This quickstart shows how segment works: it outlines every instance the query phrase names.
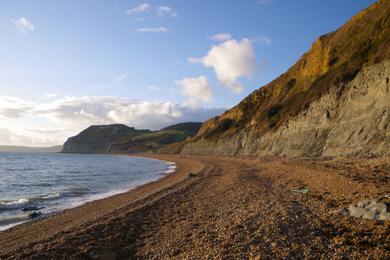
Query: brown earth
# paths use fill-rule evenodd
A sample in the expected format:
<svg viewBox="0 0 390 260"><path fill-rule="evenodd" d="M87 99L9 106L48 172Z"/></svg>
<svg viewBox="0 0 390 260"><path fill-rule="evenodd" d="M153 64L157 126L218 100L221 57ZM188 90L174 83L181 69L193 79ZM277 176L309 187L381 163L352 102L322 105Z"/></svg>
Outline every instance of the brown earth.
<svg viewBox="0 0 390 260"><path fill-rule="evenodd" d="M187 156L156 155L152 157L176 162L178 167L176 172L157 181L140 187L130 192L90 203L46 219L27 223L0 233L0 259L17 258L64 258L111 259L115 257L145 259L226 259L323 258L390 259L390 221L357 219L334 212L352 203L367 198L381 198L390 194L390 158L354 160L345 159L329 160L314 160L271 158L242 158ZM310 189L305 195L291 190L306 188Z"/></svg>

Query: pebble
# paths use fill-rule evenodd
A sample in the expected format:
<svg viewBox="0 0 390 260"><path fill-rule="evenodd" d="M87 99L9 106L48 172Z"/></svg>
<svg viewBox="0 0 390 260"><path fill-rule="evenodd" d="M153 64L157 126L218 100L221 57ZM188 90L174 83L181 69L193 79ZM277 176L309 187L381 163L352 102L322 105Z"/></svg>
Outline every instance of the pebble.
<svg viewBox="0 0 390 260"><path fill-rule="evenodd" d="M382 202L378 202L377 200L373 199L371 200L365 200L361 201L356 204L352 204L348 207L348 211L349 215L357 218L372 219L382 220L387 221L385 220L390 220L390 215L389 210L386 204Z"/></svg>

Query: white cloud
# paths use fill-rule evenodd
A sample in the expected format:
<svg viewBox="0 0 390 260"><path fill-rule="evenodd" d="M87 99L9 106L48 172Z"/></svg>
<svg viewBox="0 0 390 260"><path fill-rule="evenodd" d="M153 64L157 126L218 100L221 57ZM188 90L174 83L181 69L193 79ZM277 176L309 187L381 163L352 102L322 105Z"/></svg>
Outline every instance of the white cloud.
<svg viewBox="0 0 390 260"><path fill-rule="evenodd" d="M190 58L187 60L191 63L201 63L206 67L213 68L220 83L236 93L240 93L242 91L243 87L238 81L241 76L248 76L252 74L256 68L256 62L254 50L251 41L245 38L240 41L233 39L229 40L218 45L213 46L206 56L198 59L194 58Z"/></svg>
<svg viewBox="0 0 390 260"><path fill-rule="evenodd" d="M141 14L147 12L151 7L152 6L148 3L142 3L138 5L137 6L126 11L125 13L129 15Z"/></svg>
<svg viewBox="0 0 390 260"><path fill-rule="evenodd" d="M123 74L118 75L113 78L113 81L116 82L120 82L127 78L128 74L127 73L123 73Z"/></svg>
<svg viewBox="0 0 390 260"><path fill-rule="evenodd" d="M163 17L161 16L176 17L177 15L177 14L174 9L168 6L160 6L157 8L158 16Z"/></svg>
<svg viewBox="0 0 390 260"><path fill-rule="evenodd" d="M250 40L254 43L260 43L270 45L272 42L270 38L265 36L260 36L256 37Z"/></svg>
<svg viewBox="0 0 390 260"><path fill-rule="evenodd" d="M216 41L220 41L222 42L227 41L232 39L232 35L228 33L219 33L221 34L216 34L210 37L211 40Z"/></svg>
<svg viewBox="0 0 390 260"><path fill-rule="evenodd" d="M17 27L24 33L26 33L34 31L34 26L30 21L23 17L15 21L14 22Z"/></svg>
<svg viewBox="0 0 390 260"><path fill-rule="evenodd" d="M52 93L45 93L44 96L48 98L53 98L58 97L58 94Z"/></svg>
<svg viewBox="0 0 390 260"><path fill-rule="evenodd" d="M121 123L141 129L157 129L181 122L196 121L204 121L223 112L225 109L215 108L206 109L204 108L194 108L165 101L159 102L139 101L126 98L106 96L67 97L40 103L34 102L30 102L14 97L0 96L0 129L8 129L12 134L3 135L0 139L0 144L15 145L54 145L63 143L68 137L76 134L90 125L103 124ZM53 130L64 129L61 131L55 131Z"/></svg>
<svg viewBox="0 0 390 260"><path fill-rule="evenodd" d="M183 95L189 98L188 100L188 104L192 107L196 107L198 105L199 101L204 102L209 102L212 100L213 94L212 90L209 85L207 78L204 76L199 76L201 77L191 78L184 78L175 82L180 86L182 95Z"/></svg>
<svg viewBox="0 0 390 260"><path fill-rule="evenodd" d="M140 28L136 31L141 32L146 32L155 33L168 32L169 30L167 28L163 27L159 26L161 27L142 28Z"/></svg>
<svg viewBox="0 0 390 260"><path fill-rule="evenodd" d="M24 146L22 145L29 146L49 146L51 145L47 138L41 139L34 138L24 134L16 133L5 128L1 128L0 131L0 145L9 145Z"/></svg>
<svg viewBox="0 0 390 260"><path fill-rule="evenodd" d="M34 103L28 102L19 98L10 96L0 96L0 119L4 118L8 118L12 119L13 118L17 118L22 116L29 111L30 108L33 107Z"/></svg>

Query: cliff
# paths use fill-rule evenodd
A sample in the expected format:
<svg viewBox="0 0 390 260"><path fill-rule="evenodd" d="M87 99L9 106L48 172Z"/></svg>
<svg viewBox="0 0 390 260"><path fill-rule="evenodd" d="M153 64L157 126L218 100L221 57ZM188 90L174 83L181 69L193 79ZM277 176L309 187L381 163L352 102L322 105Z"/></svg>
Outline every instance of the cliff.
<svg viewBox="0 0 390 260"><path fill-rule="evenodd" d="M76 136L70 138L64 143L62 151L64 153L132 153L153 151L165 145L182 141L191 136L195 136L201 125L201 123L184 123L171 126L158 131L140 130L120 124L109 125L91 126L84 130Z"/></svg>
<svg viewBox="0 0 390 260"><path fill-rule="evenodd" d="M322 36L314 42L310 50L306 53L285 73L267 85L254 92L229 111L204 123L196 136L180 145L180 152L190 154L247 155L261 155L302 157L336 156L386 156L390 155L390 11L390 1L379 1L357 15L336 31Z"/></svg>

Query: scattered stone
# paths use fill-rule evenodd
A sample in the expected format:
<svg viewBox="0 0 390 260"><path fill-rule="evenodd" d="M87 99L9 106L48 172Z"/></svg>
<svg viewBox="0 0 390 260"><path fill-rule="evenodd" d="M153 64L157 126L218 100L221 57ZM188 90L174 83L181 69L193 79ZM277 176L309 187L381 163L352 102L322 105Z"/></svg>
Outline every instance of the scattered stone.
<svg viewBox="0 0 390 260"><path fill-rule="evenodd" d="M38 211L37 212L33 212L28 215L29 218L33 219L38 217L42 215L42 212Z"/></svg>
<svg viewBox="0 0 390 260"><path fill-rule="evenodd" d="M305 194L309 192L309 188L306 187L302 189L291 190L291 191L296 193Z"/></svg>
<svg viewBox="0 0 390 260"><path fill-rule="evenodd" d="M378 202L378 201L374 199L372 200L364 200L359 202L355 204L351 204L348 208L348 211L349 215L358 218L370 219L383 220L385 221L390 219L389 207L383 202Z"/></svg>

